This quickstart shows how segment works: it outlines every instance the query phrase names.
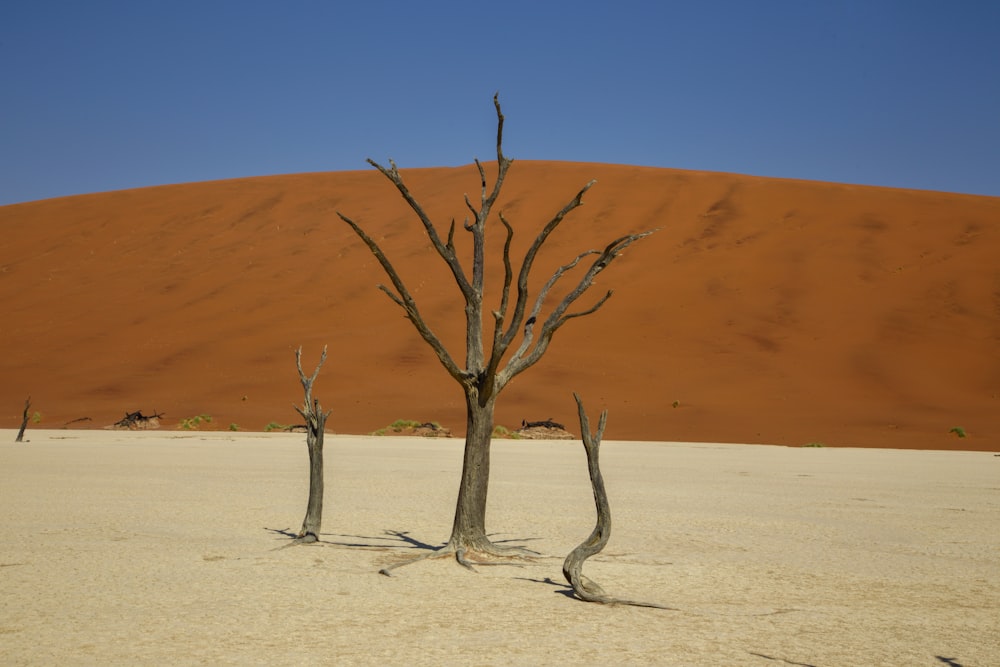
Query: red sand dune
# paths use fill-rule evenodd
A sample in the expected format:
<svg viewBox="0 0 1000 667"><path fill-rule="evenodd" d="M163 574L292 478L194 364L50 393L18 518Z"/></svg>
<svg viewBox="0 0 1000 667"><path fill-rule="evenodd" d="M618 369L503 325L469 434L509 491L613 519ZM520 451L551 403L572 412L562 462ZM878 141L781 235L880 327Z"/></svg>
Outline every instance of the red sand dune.
<svg viewBox="0 0 1000 667"><path fill-rule="evenodd" d="M545 221L593 177L599 181L547 245L534 276L537 285L561 262L628 232L660 227L660 232L632 247L601 276L591 298L612 287L616 294L598 314L567 323L540 364L517 378L500 398L497 423L516 428L523 420L555 419L578 431L571 391L580 392L591 412L609 408L607 438L1000 450L1000 198L993 198L601 164L514 162L501 206L516 228L515 258ZM49 429L85 416L101 427L136 409L164 412L166 429L201 412L214 416L213 428L261 429L269 422L295 422L292 403L303 400L292 353L301 344L310 369L325 343L331 355L315 387L337 433L367 433L400 418L437 421L461 434L465 424L461 393L393 303L374 287L385 280L380 268L334 211L351 216L380 240L417 297L426 318L462 359L463 312L456 288L392 185L374 170L265 177L85 195L2 207L0 427L16 427L27 395ZM480 185L474 167L403 170L411 189L440 223L465 218L463 192L477 199ZM497 222L491 238L497 250L503 238ZM948 431L965 428L967 439Z"/></svg>

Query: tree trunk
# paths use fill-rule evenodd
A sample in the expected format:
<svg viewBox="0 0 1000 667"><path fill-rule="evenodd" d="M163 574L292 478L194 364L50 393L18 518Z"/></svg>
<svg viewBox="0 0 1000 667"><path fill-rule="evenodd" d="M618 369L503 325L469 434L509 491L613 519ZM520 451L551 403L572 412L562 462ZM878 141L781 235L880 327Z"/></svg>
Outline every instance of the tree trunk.
<svg viewBox="0 0 1000 667"><path fill-rule="evenodd" d="M314 406L312 414L307 419L307 443L310 465L310 479L309 494L306 514L298 536L300 539L309 538L309 541L318 541L321 528L324 490L324 469L323 456L324 432L327 415L323 413L317 402Z"/></svg>
<svg viewBox="0 0 1000 667"><path fill-rule="evenodd" d="M476 551L490 551L493 545L486 536L485 522L489 477L491 440L494 426L494 398L488 399L484 405L480 405L477 390L466 390L467 418L466 440L462 474L452 532L448 546L455 549L464 549Z"/></svg>
<svg viewBox="0 0 1000 667"><path fill-rule="evenodd" d="M294 406L296 410L304 419L307 432L307 446L310 462L310 488L306 514L300 531L297 537L297 543L318 541L321 529L324 488L324 474L323 451L325 424L330 412L324 413L318 399L313 399L312 392L313 385L327 356L327 347L324 346L320 359L312 375L307 378L301 366L301 345L296 351L296 366L304 392L304 402L302 407Z"/></svg>

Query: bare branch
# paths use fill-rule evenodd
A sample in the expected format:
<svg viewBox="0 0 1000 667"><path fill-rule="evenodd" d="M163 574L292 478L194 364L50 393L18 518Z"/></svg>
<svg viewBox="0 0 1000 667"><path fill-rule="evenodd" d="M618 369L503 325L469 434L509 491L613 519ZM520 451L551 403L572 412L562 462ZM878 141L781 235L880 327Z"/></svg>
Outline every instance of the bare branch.
<svg viewBox="0 0 1000 667"><path fill-rule="evenodd" d="M395 294L383 285L377 286L406 312L408 318L413 324L422 337L432 348L447 371L455 378L463 382L466 375L456 364L440 340L427 325L421 315L415 301L395 269L376 242L350 218L338 212L337 215L352 228L359 237L364 242L392 282L396 290Z"/></svg>
<svg viewBox="0 0 1000 667"><path fill-rule="evenodd" d="M305 406L307 407L313 403L312 394L312 387L327 357L327 346L324 346L320 359L312 375L307 378L303 370L301 362L301 355L302 349L300 345L296 351L296 366L304 392L305 398Z"/></svg>
<svg viewBox="0 0 1000 667"><path fill-rule="evenodd" d="M504 335L502 348L506 349L510 344L522 323L528 298L528 278L537 254L547 239L558 226L569 212L582 205L582 197L597 181L592 179L544 226L526 253L519 272L517 284L517 297L513 316Z"/></svg>
<svg viewBox="0 0 1000 667"><path fill-rule="evenodd" d="M395 303L405 310L406 310L406 306L402 299L398 296L391 290L383 284L377 284L376 287L383 292ZM407 313L407 317L409 318L409 313Z"/></svg>
<svg viewBox="0 0 1000 667"><path fill-rule="evenodd" d="M506 231L506 237L502 255L505 274L500 307L499 312L501 317L499 318L498 323L502 321L506 316L509 303L509 297L513 274L510 258L510 250L512 239L514 234L512 225L506 219L501 211L498 216Z"/></svg>
<svg viewBox="0 0 1000 667"><path fill-rule="evenodd" d="M498 159L498 173L491 192L487 193L487 182L485 170L481 162L477 158L476 165L480 176L481 188L481 204L477 211L466 195L465 200L466 204L476 220L464 227L473 234L472 294L466 297L467 343L467 369L471 374L491 379L492 375L483 375L484 355L482 299L484 292L486 223L503 186L506 175L512 161L504 156L502 150L502 131L504 119L497 94L493 97L498 119L497 151ZM493 393L492 382L487 382L481 387L480 400L484 400ZM491 353L490 364L494 370L496 366ZM496 347L496 335L494 335L494 350Z"/></svg>
<svg viewBox="0 0 1000 667"><path fill-rule="evenodd" d="M421 206L410 192L398 170L396 164L390 159L391 168L387 168L368 157L367 162L381 172L387 179L391 181L420 220L434 248L446 263L454 276L458 286L467 300L472 296L472 289L456 256L451 245L442 243L435 226Z"/></svg>
<svg viewBox="0 0 1000 667"><path fill-rule="evenodd" d="M493 312L494 320L493 340L485 377L490 378L495 378L497 369L503 356L507 349L503 342L502 331L504 321L509 304L509 297L513 274L510 259L510 248L513 236L513 229L501 211L498 216L506 230L506 237L502 255L505 273L500 306L498 310ZM484 393L487 398L493 394L497 383L492 382L484 389Z"/></svg>
<svg viewBox="0 0 1000 667"><path fill-rule="evenodd" d="M534 326L550 290L566 272L572 269L585 257L592 254L598 254L594 249L582 253L568 263L557 268L539 292L524 328L523 339L521 344L508 363L507 368L516 368L520 360L531 345L534 339Z"/></svg>
<svg viewBox="0 0 1000 667"><path fill-rule="evenodd" d="M497 139L496 141L498 161L502 162L504 158L502 151L502 137L504 118L499 101L499 92L495 93L493 100L498 120Z"/></svg>
<svg viewBox="0 0 1000 667"><path fill-rule="evenodd" d="M472 204L467 194L464 194L464 201L467 207L474 217L478 218L479 213L475 207ZM466 222L465 227L466 231L472 231L472 226ZM484 185L485 188L485 182Z"/></svg>
<svg viewBox="0 0 1000 667"><path fill-rule="evenodd" d="M565 312L592 286L595 276L602 271L631 244L657 231L655 230L624 236L610 243L602 252L590 251L581 254L571 262L556 270L541 292L528 321L532 324L540 309L541 302L548 290L562 275L565 271L573 267L584 257L590 254L599 254L573 290L566 295L547 317L542 327L537 343L527 356L522 357L532 343L532 325L525 326L525 338L517 352L511 358L498 379L498 384L502 386L515 376L538 362L546 350L555 332L568 320L594 313L609 299L612 293L608 292L592 307L580 312L568 314Z"/></svg>
<svg viewBox="0 0 1000 667"><path fill-rule="evenodd" d="M601 308L613 294L613 290L610 290L591 307L582 311L567 314L562 317L560 325L570 319L586 316L592 314Z"/></svg>

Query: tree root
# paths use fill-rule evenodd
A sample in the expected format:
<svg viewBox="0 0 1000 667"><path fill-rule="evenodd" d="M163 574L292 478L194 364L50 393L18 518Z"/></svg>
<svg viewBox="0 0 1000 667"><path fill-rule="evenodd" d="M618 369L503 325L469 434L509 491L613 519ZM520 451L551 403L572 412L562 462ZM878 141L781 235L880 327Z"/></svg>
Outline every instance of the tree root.
<svg viewBox="0 0 1000 667"><path fill-rule="evenodd" d="M579 573L577 581L570 581L575 595L583 601L610 605L624 605L677 611L677 609L656 603L619 598L607 595L597 583Z"/></svg>
<svg viewBox="0 0 1000 667"><path fill-rule="evenodd" d="M291 538L289 542L271 550L280 550L300 545L317 543L321 541L318 535L313 532L308 532L295 534L289 529L274 529L265 527L265 530Z"/></svg>
<svg viewBox="0 0 1000 667"><path fill-rule="evenodd" d="M385 567L379 570L379 574L390 577L393 570L430 559L454 558L458 564L473 572L477 572L476 566L505 566L521 567L523 564L511 561L531 559L539 555L535 552L521 547L508 547L498 546L491 543L487 547L479 546L473 548L448 544L441 548Z"/></svg>
<svg viewBox="0 0 1000 667"><path fill-rule="evenodd" d="M314 533L307 533L307 534L296 536L289 542L272 550L281 550L301 545L309 545L318 543L320 540Z"/></svg>

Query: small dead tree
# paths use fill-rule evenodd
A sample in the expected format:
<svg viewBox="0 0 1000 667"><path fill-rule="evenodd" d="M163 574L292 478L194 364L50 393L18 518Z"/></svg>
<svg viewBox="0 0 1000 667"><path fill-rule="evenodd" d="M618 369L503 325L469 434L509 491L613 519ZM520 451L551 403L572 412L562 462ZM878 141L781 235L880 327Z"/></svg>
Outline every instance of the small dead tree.
<svg viewBox="0 0 1000 667"><path fill-rule="evenodd" d="M23 413L22 420L15 442L23 442L23 437L28 423L30 406L31 406L29 395L25 402Z"/></svg>
<svg viewBox="0 0 1000 667"><path fill-rule="evenodd" d="M467 413L466 436L462 473L451 535L440 555L453 554L464 565L466 553L490 556L510 555L512 549L495 546L487 537L485 521L490 465L490 449L496 398L514 377L536 364L547 350L555 332L572 319L589 315L600 309L612 295L610 291L579 310L570 310L593 284L595 278L630 246L653 231L625 235L608 243L602 250L586 250L555 270L535 296L530 295L529 278L534 262L549 237L569 213L581 205L583 197L596 181L589 182L542 227L515 271L510 253L514 229L501 211L496 217L507 233L500 256L504 270L504 278L495 310L485 304L486 227L512 162L502 151L504 117L496 94L493 100L497 118L496 146L498 169L496 180L490 189L483 165L476 159L482 191L478 207L466 196L464 201L473 219L465 221L464 230L472 236L472 264L470 272L459 260L454 243L455 223L453 219L444 237L411 192L392 159L388 168L370 159L366 160L393 184L419 220L433 248L448 267L465 303L466 337L464 365L448 351L423 316L410 290L376 241L356 222L338 211L338 216L352 228L378 261L392 286L377 285L402 310L425 342L432 348L443 367L463 389ZM551 290L569 272L582 263L577 281L543 318L542 309Z"/></svg>
<svg viewBox="0 0 1000 667"><path fill-rule="evenodd" d="M610 506L599 464L599 450L607 419L607 410L602 411L596 433L591 433L589 422L582 401L578 395L574 393L578 409L583 444L586 452L589 472L597 513L597 523L591 535L582 543L570 552L563 564L563 574L572 587L574 592L581 600L605 604L618 604L665 609L671 609L659 604L635 601L608 596L599 585L582 574L582 567L585 560L603 550L609 540L611 531L611 519Z"/></svg>
<svg viewBox="0 0 1000 667"><path fill-rule="evenodd" d="M301 345L296 351L296 366L304 392L304 403L302 407L294 406L296 410L305 420L310 467L310 479L307 509L301 529L295 540L300 543L318 542L321 528L324 490L324 471L323 452L325 423L331 411L323 412L319 400L312 397L312 387L327 356L327 347L324 346L320 359L312 375L307 377L302 369L301 358Z"/></svg>

